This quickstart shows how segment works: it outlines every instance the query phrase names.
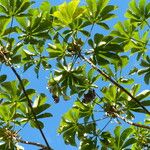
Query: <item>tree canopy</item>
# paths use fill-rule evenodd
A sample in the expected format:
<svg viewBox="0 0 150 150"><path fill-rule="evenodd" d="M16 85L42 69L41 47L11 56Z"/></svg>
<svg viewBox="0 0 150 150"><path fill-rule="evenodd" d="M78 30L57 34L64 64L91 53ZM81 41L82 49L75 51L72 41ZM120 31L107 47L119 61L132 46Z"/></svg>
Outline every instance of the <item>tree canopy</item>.
<svg viewBox="0 0 150 150"><path fill-rule="evenodd" d="M73 100L73 105L66 113L62 115L57 132L62 136L64 143L72 146L76 146L79 150L120 150L124 149L138 150L150 148L150 89L149 87L150 83L150 3L145 0L131 0L124 15L125 17L123 21L116 22L114 26L110 25L108 20L113 20L116 16L117 6L110 3L110 0L86 0L81 5L80 0L73 0L54 6L47 1L43 1L39 6L35 5L36 1L28 0L0 0L0 64L1 68L0 75L0 149L7 150L23 150L22 144L29 144L43 150L52 150L53 148L43 130L45 126L43 118L58 117L51 114L51 106L58 105L60 101L65 100L66 105ZM31 77L33 73L40 80L39 75L48 70L49 75L47 86L49 90L49 95L44 91L38 94L37 89L32 88L31 78L22 78L20 72L25 73L32 69ZM27 124L31 127L28 131L38 129L44 142L27 141L19 134ZM1 74L3 68L11 68L8 72ZM114 122L112 127L113 131L107 130L108 125ZM15 77L10 78L10 74L14 74Z"/></svg>

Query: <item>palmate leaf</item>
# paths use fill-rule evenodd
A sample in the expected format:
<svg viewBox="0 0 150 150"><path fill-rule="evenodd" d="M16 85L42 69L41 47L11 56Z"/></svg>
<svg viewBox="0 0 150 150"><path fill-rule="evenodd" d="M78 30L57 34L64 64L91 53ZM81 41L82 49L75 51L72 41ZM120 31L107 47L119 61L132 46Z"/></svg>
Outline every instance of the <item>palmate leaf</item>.
<svg viewBox="0 0 150 150"><path fill-rule="evenodd" d="M49 86L50 90L52 93L56 93L63 96L64 95L68 95L69 92L66 90L70 90L70 95L77 94L81 94L79 93L88 89L93 86L88 80L85 73L85 65L77 67L75 68L71 66L73 65L72 63L66 64L64 61L63 63L59 62L60 63L57 63L58 68L54 73L54 78L52 77L50 78L49 82ZM52 80L51 80L52 78L54 79Z"/></svg>
<svg viewBox="0 0 150 150"><path fill-rule="evenodd" d="M82 16L85 11L85 9L82 9L84 8L78 6L80 1L81 0L72 0L71 2L67 3L65 2L59 6L58 5L58 10L56 11L52 14L56 19L55 21L54 19L54 25L59 25L63 27L67 26L71 23L76 19Z"/></svg>
<svg viewBox="0 0 150 150"><path fill-rule="evenodd" d="M95 34L94 37L94 41L91 39L88 40L89 45L93 48L93 59L97 61L95 62L99 64L99 65L103 65L119 63L120 62L121 64L121 60L118 54L118 53L123 51L122 47L120 45L111 43L110 41L114 38L110 36L104 36L101 34Z"/></svg>
<svg viewBox="0 0 150 150"><path fill-rule="evenodd" d="M125 17L129 18L134 25L140 25L142 29L145 25L147 25L147 21L150 17L150 3L146 3L146 0L139 0L138 3L138 5L136 1L137 0L131 0L131 2L129 4L129 8L125 14Z"/></svg>
<svg viewBox="0 0 150 150"><path fill-rule="evenodd" d="M50 58L60 58L64 56L65 55L67 46L66 43L57 43L54 45L49 43L48 46L47 51L49 52Z"/></svg>
<svg viewBox="0 0 150 150"><path fill-rule="evenodd" d="M90 36L89 30L88 32L85 27L91 25L91 23L80 18L73 20L72 23L71 23L68 25L69 29L67 28L68 29L64 30L63 35L65 35L65 37L64 37L67 42L68 40L71 36L71 35L74 36L78 34L79 33L83 33L81 34L88 37L89 36Z"/></svg>
<svg viewBox="0 0 150 150"><path fill-rule="evenodd" d="M40 41L36 44L28 44L25 50L24 48L21 52L22 59L21 62L24 66L24 72L28 70L31 66L34 66L34 70L37 76L37 78L39 77L39 73L41 69L42 68L46 70L50 69L51 67L51 65L49 63L49 59L48 59L49 57L42 56L44 51L44 41Z"/></svg>
<svg viewBox="0 0 150 150"><path fill-rule="evenodd" d="M102 132L101 136L101 140L100 141L102 145L102 150L107 150L108 148L112 148L113 149L117 147L114 147L114 141L115 143L114 137L109 133L111 132L106 131L108 132Z"/></svg>
<svg viewBox="0 0 150 150"><path fill-rule="evenodd" d="M111 34L113 36L117 38L113 41L121 43L125 46L124 47L125 51L127 51L134 47L135 44L131 41L131 37L134 37L135 27L129 23L131 22L129 21L125 21L123 25L121 22L119 22L113 27L117 30L112 31Z"/></svg>
<svg viewBox="0 0 150 150"><path fill-rule="evenodd" d="M1 15L0 13L0 18L4 18L15 17L21 17L26 16L25 11L35 2L28 0L0 0L0 11Z"/></svg>
<svg viewBox="0 0 150 150"><path fill-rule="evenodd" d="M107 30L109 29L109 26L103 21L109 20L115 17L116 17L116 15L112 13L111 12L116 9L117 9L117 6L112 5L108 5L109 1L110 0L86 0L87 6L87 10L84 16L89 22L94 23L98 25Z"/></svg>
<svg viewBox="0 0 150 150"><path fill-rule="evenodd" d="M30 15L26 18L18 18L16 19L20 25L22 27L17 30L21 33L20 34L22 33L23 34L19 36L20 41L21 40L25 40L24 41L27 45L28 43L33 44L38 44L38 43L43 41L43 39L49 39L51 38L48 32L51 26L51 23L49 19L44 16L42 12L37 9L31 9L29 12Z"/></svg>
<svg viewBox="0 0 150 150"><path fill-rule="evenodd" d="M114 38L113 42L122 44L122 48L123 47L125 51L127 51L131 50L131 53L140 52L145 52L147 50L146 46L148 42L148 31L147 31L141 36L137 29L136 28L131 22L130 20L127 20L123 22L124 23L119 22L114 26L115 30L112 31L110 35L112 35Z"/></svg>
<svg viewBox="0 0 150 150"><path fill-rule="evenodd" d="M47 1L46 1L42 2L42 4L40 5L40 9L43 11L51 12L50 11L51 6L50 3Z"/></svg>
<svg viewBox="0 0 150 150"><path fill-rule="evenodd" d="M78 130L78 126L79 112L76 110L72 109L70 110L66 113L64 114L62 118L59 126L58 131L59 134L63 134L63 137L66 144L70 144L74 146L76 146L75 137L76 134Z"/></svg>
<svg viewBox="0 0 150 150"><path fill-rule="evenodd" d="M79 100L78 100L74 102L73 107L74 109L79 111L79 117L81 118L83 118L81 117L86 118L85 121L89 121L87 120L92 116L93 112L93 109L94 107L91 103L87 104L84 103Z"/></svg>
<svg viewBox="0 0 150 150"><path fill-rule="evenodd" d="M102 90L101 90L104 95L105 98L108 103L115 103L113 102L117 101L117 97L116 99L117 95L117 91L116 93L117 89L115 86L111 85L108 87L103 87Z"/></svg>

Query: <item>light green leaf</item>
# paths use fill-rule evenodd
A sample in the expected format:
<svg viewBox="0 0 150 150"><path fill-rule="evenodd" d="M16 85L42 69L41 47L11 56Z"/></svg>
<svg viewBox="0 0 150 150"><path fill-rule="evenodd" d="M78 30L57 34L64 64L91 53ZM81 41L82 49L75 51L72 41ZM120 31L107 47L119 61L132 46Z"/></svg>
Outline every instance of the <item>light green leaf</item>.
<svg viewBox="0 0 150 150"><path fill-rule="evenodd" d="M145 90L143 91L136 96L136 99L140 100L139 101L144 99L145 98L150 96L150 90Z"/></svg>
<svg viewBox="0 0 150 150"><path fill-rule="evenodd" d="M40 8L41 10L45 12L45 11L50 12L50 8L51 8L50 2L46 1L45 1L41 3Z"/></svg>
<svg viewBox="0 0 150 150"><path fill-rule="evenodd" d="M57 18L59 20L54 21L54 24L64 26L62 27L67 26L71 23L76 19L83 15L83 14L85 10L82 8L78 6L80 1L78 0L73 0L67 4L66 2L65 2L59 6L58 5L58 10L53 13L53 16Z"/></svg>

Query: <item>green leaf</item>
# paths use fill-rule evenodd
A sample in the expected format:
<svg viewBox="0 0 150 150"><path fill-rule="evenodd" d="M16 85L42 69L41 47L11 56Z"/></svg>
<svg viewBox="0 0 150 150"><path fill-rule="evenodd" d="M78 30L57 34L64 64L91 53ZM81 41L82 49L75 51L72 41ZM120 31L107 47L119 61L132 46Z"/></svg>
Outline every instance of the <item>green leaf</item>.
<svg viewBox="0 0 150 150"><path fill-rule="evenodd" d="M127 84L133 84L134 83L134 79L130 79L120 78L119 81L120 83Z"/></svg>
<svg viewBox="0 0 150 150"><path fill-rule="evenodd" d="M37 107L42 105L45 104L47 98L45 94L42 93L36 97L33 104L33 107Z"/></svg>
<svg viewBox="0 0 150 150"><path fill-rule="evenodd" d="M1 75L0 78L0 83L4 82L7 78L7 75Z"/></svg>
<svg viewBox="0 0 150 150"><path fill-rule="evenodd" d="M150 116L148 115L146 115L145 124L150 124Z"/></svg>
<svg viewBox="0 0 150 150"><path fill-rule="evenodd" d="M132 145L138 141L134 138L132 138L128 139L123 145L122 148L125 148L131 145Z"/></svg>
<svg viewBox="0 0 150 150"><path fill-rule="evenodd" d="M79 100L75 101L75 103L73 104L73 108L79 111L79 116L80 118L85 117L86 117L90 118L93 112L93 106L90 104L86 104L82 102Z"/></svg>
<svg viewBox="0 0 150 150"><path fill-rule="evenodd" d="M10 82L5 82L1 83L1 85L2 89L11 94L12 98L13 97L17 95L17 87L16 86L17 82L15 80Z"/></svg>
<svg viewBox="0 0 150 150"><path fill-rule="evenodd" d="M101 22L96 24L98 24L98 25L107 30L109 30L110 29L108 25L105 23Z"/></svg>
<svg viewBox="0 0 150 150"><path fill-rule="evenodd" d="M1 120L2 120L6 123L10 122L11 120L12 119L13 119L14 114L15 116L15 111L14 107L10 107L9 105L1 105L0 108L0 112Z"/></svg>
<svg viewBox="0 0 150 150"><path fill-rule="evenodd" d="M121 127L119 126L117 126L114 131L115 137L117 143L115 144L119 145L120 141L120 135Z"/></svg>
<svg viewBox="0 0 150 150"><path fill-rule="evenodd" d="M97 150L97 146L95 141L89 138L85 138L87 137L83 138L80 142L80 145L79 150Z"/></svg>
<svg viewBox="0 0 150 150"><path fill-rule="evenodd" d="M21 55L14 55L16 56L12 57L12 63L17 64L19 64L21 61Z"/></svg>
<svg viewBox="0 0 150 150"><path fill-rule="evenodd" d="M86 0L87 6L87 10L85 14L85 18L89 21L94 24L97 24L103 28L107 30L109 29L109 26L105 23L103 21L111 19L115 17L116 15L112 13L110 13L118 7L112 5L108 5L109 1L110 0Z"/></svg>
<svg viewBox="0 0 150 150"><path fill-rule="evenodd" d="M49 2L47 1L45 1L41 3L40 8L43 12L44 11L50 12L51 6Z"/></svg>
<svg viewBox="0 0 150 150"><path fill-rule="evenodd" d="M30 124L32 128L36 128L39 129L39 126L40 126L41 129L43 129L44 128L44 124L40 121L38 120L38 122L32 121L31 119ZM38 123L38 125L37 124ZM38 126L38 125L40 125Z"/></svg>
<svg viewBox="0 0 150 150"><path fill-rule="evenodd" d="M146 1L147 0L139 0L139 7L141 14L143 14L145 9Z"/></svg>
<svg viewBox="0 0 150 150"><path fill-rule="evenodd" d="M140 84L136 84L132 86L134 87L131 88L131 92L133 95L134 97L136 94L140 89L141 85Z"/></svg>
<svg viewBox="0 0 150 150"><path fill-rule="evenodd" d="M128 128L126 129L121 133L120 140L120 146L123 146L123 144L128 137L132 134L133 130L132 128Z"/></svg>
<svg viewBox="0 0 150 150"><path fill-rule="evenodd" d="M49 43L48 46L47 51L49 52L50 58L54 58L57 57L55 58L59 57L63 57L65 54L66 48L67 48L65 44L64 45L60 44L58 44L54 45Z"/></svg>
<svg viewBox="0 0 150 150"><path fill-rule="evenodd" d="M138 69L139 68L134 67L131 71L130 69L129 75L133 75L133 74L137 73Z"/></svg>
<svg viewBox="0 0 150 150"><path fill-rule="evenodd" d="M0 38L2 38L2 37L5 33L7 27L10 22L10 19L4 19L6 18L2 19L0 17Z"/></svg>
<svg viewBox="0 0 150 150"><path fill-rule="evenodd" d="M42 113L44 114L37 115L37 119L45 118L49 117L51 117L54 116L50 113Z"/></svg>
<svg viewBox="0 0 150 150"><path fill-rule="evenodd" d="M97 9L96 0L86 0L86 2L90 11L93 13L95 13Z"/></svg>
<svg viewBox="0 0 150 150"><path fill-rule="evenodd" d="M150 96L150 90L145 90L143 91L136 96L136 99L140 100L139 101L144 99L145 98Z"/></svg>
<svg viewBox="0 0 150 150"><path fill-rule="evenodd" d="M144 79L145 83L148 84L150 83L150 72L149 72L145 74Z"/></svg>
<svg viewBox="0 0 150 150"><path fill-rule="evenodd" d="M44 104L37 107L34 107L34 112L37 114L39 114L47 109L52 105L49 104Z"/></svg>
<svg viewBox="0 0 150 150"><path fill-rule="evenodd" d="M140 64L143 68L139 70L138 71L138 75L140 75L144 74L144 80L146 84L149 84L150 82L150 58L147 54L146 59L142 59Z"/></svg>
<svg viewBox="0 0 150 150"><path fill-rule="evenodd" d="M140 13L140 12L136 4L136 0L132 0L129 4L129 5L136 15L139 15Z"/></svg>

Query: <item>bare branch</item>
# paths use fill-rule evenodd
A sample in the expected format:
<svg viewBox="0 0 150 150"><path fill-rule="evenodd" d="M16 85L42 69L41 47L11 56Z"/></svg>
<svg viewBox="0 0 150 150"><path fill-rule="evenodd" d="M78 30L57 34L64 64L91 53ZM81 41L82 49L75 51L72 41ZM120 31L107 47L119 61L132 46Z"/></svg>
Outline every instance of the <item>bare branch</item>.
<svg viewBox="0 0 150 150"><path fill-rule="evenodd" d="M42 144L34 142L26 141L19 139L16 140L21 143L26 144L37 146L42 148L42 150L49 150L49 148Z"/></svg>
<svg viewBox="0 0 150 150"><path fill-rule="evenodd" d="M142 128L149 129L150 131L150 126L148 126L136 123L132 122L124 117L119 115L120 114L114 113L114 115L122 120L127 123L134 126Z"/></svg>

